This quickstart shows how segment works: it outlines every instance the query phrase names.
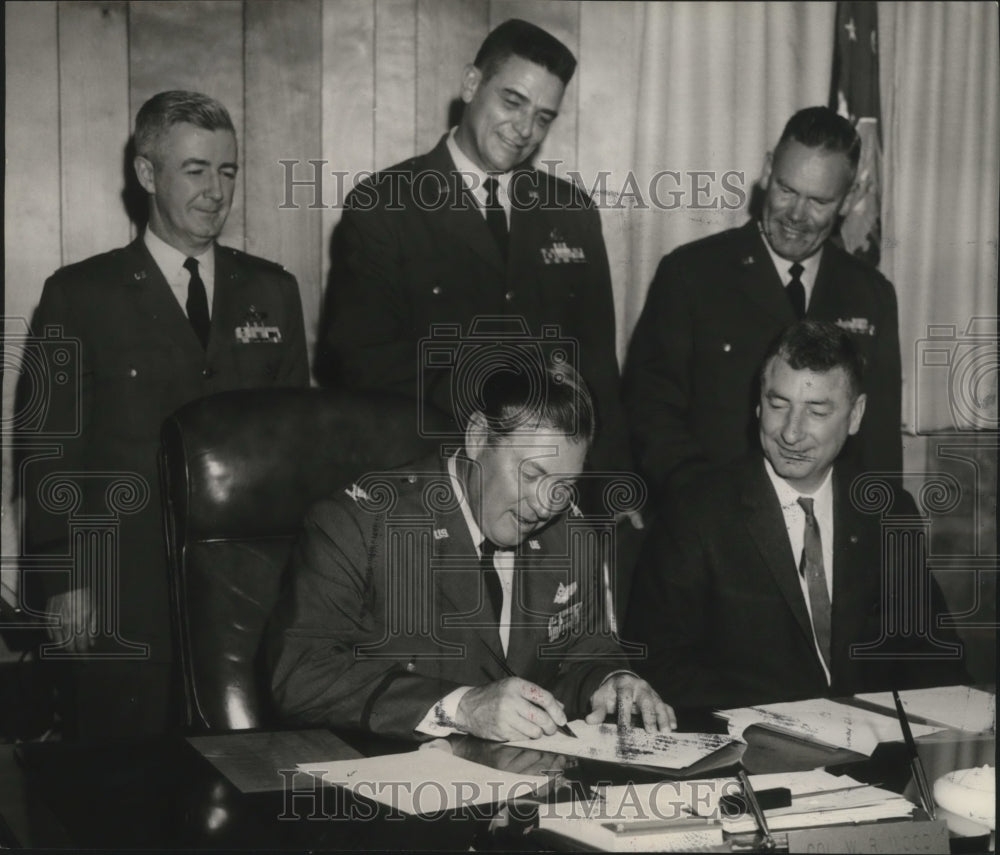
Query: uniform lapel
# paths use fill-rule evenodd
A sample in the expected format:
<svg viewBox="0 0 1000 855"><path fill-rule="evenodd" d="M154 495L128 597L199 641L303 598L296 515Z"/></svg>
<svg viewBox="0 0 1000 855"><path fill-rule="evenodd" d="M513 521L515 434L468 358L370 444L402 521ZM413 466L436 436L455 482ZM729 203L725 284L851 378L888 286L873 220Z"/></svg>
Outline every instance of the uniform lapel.
<svg viewBox="0 0 1000 855"><path fill-rule="evenodd" d="M472 645L466 655L483 661L493 678L500 679L505 676L500 668L478 647L485 644L502 659L503 653L487 602L477 552L461 509L456 502L442 502L434 514L434 538L432 564L436 595L435 600L434 631L450 637L456 632L463 637L463 642ZM444 460L440 463L442 483L447 485L450 492L450 482Z"/></svg>
<svg viewBox="0 0 1000 855"><path fill-rule="evenodd" d="M553 600L558 581L563 581L569 577L567 562L564 572L558 572L558 556L553 554L551 537L531 537L522 544L517 557L511 620L512 625L508 647L508 662L517 674L528 673L537 660L539 646L547 643L547 615L554 611Z"/></svg>
<svg viewBox="0 0 1000 855"><path fill-rule="evenodd" d="M737 281L742 292L748 299L785 326L792 324L797 319L786 295L780 278L761 235L756 220L752 220L740 229L740 239L734 246L736 253Z"/></svg>
<svg viewBox="0 0 1000 855"><path fill-rule="evenodd" d="M466 245L489 265L502 274L505 270L504 261L479 209L477 202L461 180L446 145L447 134L426 157L426 169L420 169L417 173L418 180L414 186L414 196L419 203L427 205L430 211L439 211L439 220L446 235L445 245L457 241ZM477 281L471 281L469 285L478 285Z"/></svg>
<svg viewBox="0 0 1000 855"><path fill-rule="evenodd" d="M211 330L207 351L209 358L228 344L235 335L235 329L244 321L250 305L240 306L240 297L242 272L230 252L223 252L216 244L214 248L215 262L215 277L212 310Z"/></svg>
<svg viewBox="0 0 1000 855"><path fill-rule="evenodd" d="M126 286L133 290L144 327L148 325L156 335L164 335L166 331L177 331L170 335L171 344L182 348L188 356L203 359L202 347L184 311L140 236L127 247L124 275Z"/></svg>
<svg viewBox="0 0 1000 855"><path fill-rule="evenodd" d="M759 458L746 472L744 478L743 502L747 512L745 524L750 535L766 565L772 574L810 648L814 648L812 628L802 592L779 501L764 469L763 458Z"/></svg>
<svg viewBox="0 0 1000 855"><path fill-rule="evenodd" d="M824 248L821 257L807 311L807 317L824 319L830 317L836 317L836 305L838 294L834 270L838 262L834 252Z"/></svg>

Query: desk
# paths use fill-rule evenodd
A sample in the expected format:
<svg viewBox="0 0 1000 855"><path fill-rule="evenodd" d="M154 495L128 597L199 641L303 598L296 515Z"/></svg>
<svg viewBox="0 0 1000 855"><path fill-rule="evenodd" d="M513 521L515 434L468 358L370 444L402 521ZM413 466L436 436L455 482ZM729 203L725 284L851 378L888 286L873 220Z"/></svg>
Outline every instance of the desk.
<svg viewBox="0 0 1000 855"><path fill-rule="evenodd" d="M409 750L413 745L357 735L338 738L324 731L257 734L267 742L266 752L246 749L248 735L236 733L215 737L212 762L182 736L118 745L27 744L0 749L0 806L9 846L115 850L142 848L183 849L195 848L376 850L461 850L489 848L494 842L482 812L460 812L434 823L418 817L388 817L388 810L363 806L367 820L350 819L356 801L341 789L319 787L301 773L294 778L294 793L284 783L292 780L290 769L318 744L345 757ZM880 745L872 758L810 746L772 734L748 732L748 746L741 762L751 772L790 771L822 765L915 797L902 745ZM917 740L930 780L949 770L995 762L995 738L951 733ZM654 780L665 776L648 771L568 760L565 765L578 780ZM226 761L245 768L249 790L265 763L264 777L273 776L274 790L241 791L214 764L228 754ZM490 744L463 740L470 759L485 761L496 751ZM527 848L549 846L528 836L522 840ZM712 774L731 774L732 766ZM335 759L332 754L307 759Z"/></svg>

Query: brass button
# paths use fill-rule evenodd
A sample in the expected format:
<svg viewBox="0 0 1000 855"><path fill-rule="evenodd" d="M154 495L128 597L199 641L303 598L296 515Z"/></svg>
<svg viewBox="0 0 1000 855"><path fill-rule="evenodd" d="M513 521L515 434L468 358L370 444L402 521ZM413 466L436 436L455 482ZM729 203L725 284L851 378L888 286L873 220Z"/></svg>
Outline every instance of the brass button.
<svg viewBox="0 0 1000 855"><path fill-rule="evenodd" d="M416 483L417 479L417 475L410 473L412 474L407 475L407 482L411 484Z"/></svg>
<svg viewBox="0 0 1000 855"><path fill-rule="evenodd" d="M508 302L513 301L515 294L513 290L506 292L505 296L505 300Z"/></svg>
<svg viewBox="0 0 1000 855"><path fill-rule="evenodd" d="M130 378L135 378L138 374L137 369L131 366L128 373Z"/></svg>
<svg viewBox="0 0 1000 855"><path fill-rule="evenodd" d="M406 671L411 673L416 670L416 665L413 661L409 661L405 667Z"/></svg>
<svg viewBox="0 0 1000 855"><path fill-rule="evenodd" d="M725 353L729 353L732 349L732 345L729 343L725 343L722 348Z"/></svg>
<svg viewBox="0 0 1000 855"><path fill-rule="evenodd" d="M435 285L431 290L432 290L432 294L436 296L440 295L442 291L441 287L439 285Z"/></svg>

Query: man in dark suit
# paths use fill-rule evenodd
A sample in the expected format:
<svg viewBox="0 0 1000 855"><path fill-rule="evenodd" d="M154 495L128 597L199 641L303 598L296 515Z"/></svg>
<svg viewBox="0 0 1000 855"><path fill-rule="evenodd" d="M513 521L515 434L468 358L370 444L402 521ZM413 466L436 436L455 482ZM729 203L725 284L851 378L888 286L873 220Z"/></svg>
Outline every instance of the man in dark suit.
<svg viewBox="0 0 1000 855"><path fill-rule="evenodd" d="M471 416L462 449L413 469L371 474L311 510L291 562L287 583L272 618L265 643L278 710L293 724L357 728L404 738L424 739L458 731L489 739L535 738L580 715L593 723L616 711L618 698L641 715L647 730L672 729L674 714L639 676L626 671L627 660L615 637L606 566L590 548L592 531L570 500L594 431L590 394L571 368L544 368L529 361L492 374L482 383L482 407Z"/></svg>
<svg viewBox="0 0 1000 855"><path fill-rule="evenodd" d="M595 396L600 424L589 466L596 471L629 469L627 433L619 399L613 296L599 213L577 187L533 168L529 162L554 121L577 62L566 46L536 25L512 18L492 31L462 75L461 95L465 107L460 121L430 152L397 164L360 185L349 197L335 237L329 295L330 324L324 335L335 381L359 389L392 389L414 396L455 416L459 432L475 407L483 363L482 350L500 341L516 346L530 339L551 351L558 350L581 372Z"/></svg>
<svg viewBox="0 0 1000 855"><path fill-rule="evenodd" d="M848 437L858 432L873 397L863 391L863 362L850 334L827 322L803 321L786 331L766 356L759 385L759 451L708 474L684 492L684 499L648 540L632 596L625 636L649 645L641 665L655 687L683 707L730 707L910 686L950 684L965 679L955 635L936 631L934 618L945 610L940 592L923 563L918 540L924 533L913 500L888 479L855 482L850 467L836 460ZM909 541L896 539L900 525Z"/></svg>
<svg viewBox="0 0 1000 855"><path fill-rule="evenodd" d="M781 331L800 317L835 322L852 336L868 364L869 405L861 432L849 442L845 452L862 471L898 472L902 470L900 355L896 299L892 284L864 262L846 253L828 239L839 217L851 207L861 141L849 122L823 106L798 111L788 122L774 152L766 157L761 182L764 195L761 219L678 248L661 261L630 344L622 390L637 464L650 486L661 494L713 465L736 459L753 445L756 372L768 345Z"/></svg>
<svg viewBox="0 0 1000 855"><path fill-rule="evenodd" d="M167 91L147 100L136 117L134 167L149 201L149 226L132 244L60 269L46 282L32 327L41 342L73 341L74 361L59 368L80 380L22 392L47 399L45 413L32 435L59 437L60 454L43 460L26 453L27 556L71 554L72 572L56 571L36 559L26 573L26 589L41 589L40 599L59 620L48 656L69 656L73 664L66 735L117 736L159 731L165 724L170 635L167 578L157 466L160 425L176 408L196 398L226 389L308 384L309 376L300 299L296 280L276 264L215 243L232 204L237 168L237 146L233 124L223 104L195 92ZM84 515L101 515L114 523L118 539L94 548L91 534L69 545L70 532Z"/></svg>

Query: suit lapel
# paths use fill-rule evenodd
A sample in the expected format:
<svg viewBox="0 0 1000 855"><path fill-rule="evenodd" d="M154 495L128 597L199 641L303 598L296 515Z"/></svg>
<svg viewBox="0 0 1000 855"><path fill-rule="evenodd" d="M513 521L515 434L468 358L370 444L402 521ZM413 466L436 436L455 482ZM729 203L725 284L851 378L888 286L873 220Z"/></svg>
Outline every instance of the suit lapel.
<svg viewBox="0 0 1000 855"><path fill-rule="evenodd" d="M796 318L785 292L780 278L761 235L756 220L752 220L742 227L739 241L734 246L737 254L734 260L738 272L736 281L745 297L784 326L794 323Z"/></svg>
<svg viewBox="0 0 1000 855"><path fill-rule="evenodd" d="M191 357L203 358L202 346L187 317L158 266L146 247L141 236L129 245L125 254L126 262L124 276L127 287L133 290L142 321L149 325L156 335L162 335L166 330L177 331L171 334L171 344L180 347Z"/></svg>
<svg viewBox="0 0 1000 855"><path fill-rule="evenodd" d="M850 483L836 467L833 474L834 502L834 557L832 611L832 651L833 681L838 678L837 672L849 658L849 644L875 641L870 638L863 638L865 621L877 581L868 575L869 564L862 560L862 556L881 555L881 545L870 543L870 519L863 516L852 506L849 493Z"/></svg>
<svg viewBox="0 0 1000 855"><path fill-rule="evenodd" d="M810 647L814 648L812 628L809 618L779 501L764 469L763 458L755 460L747 471L744 481L743 502L747 512L745 523L749 533L766 565L772 574Z"/></svg>
<svg viewBox="0 0 1000 855"><path fill-rule="evenodd" d="M433 195L431 178L422 177L414 186L414 195L421 204L427 204L431 210L439 210L440 224L447 237L444 246L457 240L465 245L502 274L505 270L504 261L479 209L478 203L462 182L446 146L447 134L425 158L426 165L417 170L417 176L435 175L437 180L436 195L432 201L427 195ZM479 285L477 281L469 285Z"/></svg>

